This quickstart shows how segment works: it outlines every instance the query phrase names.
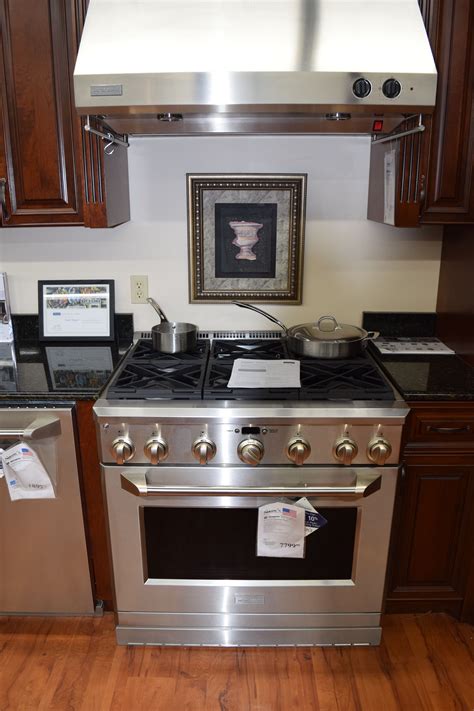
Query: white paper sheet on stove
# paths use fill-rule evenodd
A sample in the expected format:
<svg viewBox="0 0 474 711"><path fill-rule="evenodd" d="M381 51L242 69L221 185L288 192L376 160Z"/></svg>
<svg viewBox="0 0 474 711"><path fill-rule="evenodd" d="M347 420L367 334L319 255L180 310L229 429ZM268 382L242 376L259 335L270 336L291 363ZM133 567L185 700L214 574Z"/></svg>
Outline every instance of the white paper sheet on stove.
<svg viewBox="0 0 474 711"><path fill-rule="evenodd" d="M228 383L228 388L290 388L301 387L300 378L300 362L295 360L272 360L236 359L233 364L233 367L230 379Z"/></svg>

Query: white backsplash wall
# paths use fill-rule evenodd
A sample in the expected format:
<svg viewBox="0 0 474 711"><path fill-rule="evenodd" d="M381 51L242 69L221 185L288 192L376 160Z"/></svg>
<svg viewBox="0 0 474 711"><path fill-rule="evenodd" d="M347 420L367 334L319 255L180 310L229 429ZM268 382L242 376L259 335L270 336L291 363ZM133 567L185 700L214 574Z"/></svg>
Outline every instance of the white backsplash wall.
<svg viewBox="0 0 474 711"><path fill-rule="evenodd" d="M273 328L261 317L228 304L188 304L186 173L308 173L303 301L301 306L270 305L268 309L289 325L313 319L322 314L334 314L342 321L359 324L363 310L409 310L430 311L435 310L441 250L441 232L440 228L398 229L366 221L370 141L368 137L287 136L281 137L132 138L129 153L132 216L130 223L109 230L93 230L77 227L4 229L0 231L0 270L8 273L13 313L37 313L37 279L113 278L116 283L116 311L134 313L136 328L147 329L157 321L149 305L130 305L130 275L148 275L150 292L162 306L170 319L191 321L203 328Z"/></svg>

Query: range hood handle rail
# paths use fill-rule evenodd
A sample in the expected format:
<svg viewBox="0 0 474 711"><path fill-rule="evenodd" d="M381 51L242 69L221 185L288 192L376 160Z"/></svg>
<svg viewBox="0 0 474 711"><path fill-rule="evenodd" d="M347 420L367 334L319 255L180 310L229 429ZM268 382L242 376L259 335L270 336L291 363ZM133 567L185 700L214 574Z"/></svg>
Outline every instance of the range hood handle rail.
<svg viewBox="0 0 474 711"><path fill-rule="evenodd" d="M388 134L380 138L374 137L373 136L372 143L380 144L400 139L400 138L424 132L426 128L422 121L422 116L420 113L418 125L414 128L405 130L397 133L398 127L394 129ZM399 126L414 118L414 116L411 116L404 119Z"/></svg>
<svg viewBox="0 0 474 711"><path fill-rule="evenodd" d="M114 149L110 150L112 146L119 145L129 148L128 134L118 134L109 127L106 130L102 131L91 126L90 121L90 116L88 115L84 126L84 130L101 138L102 140L107 142L104 148L104 152L111 154Z"/></svg>

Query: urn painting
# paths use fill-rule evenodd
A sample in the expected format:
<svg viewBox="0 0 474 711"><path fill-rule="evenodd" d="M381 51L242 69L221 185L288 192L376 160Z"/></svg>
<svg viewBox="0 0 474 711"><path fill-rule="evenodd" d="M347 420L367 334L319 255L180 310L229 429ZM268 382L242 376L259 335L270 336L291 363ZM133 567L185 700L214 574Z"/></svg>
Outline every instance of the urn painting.
<svg viewBox="0 0 474 711"><path fill-rule="evenodd" d="M237 299L272 302L301 303L306 175L282 175L274 176L257 174L235 175L188 175L188 217L190 302L231 301Z"/></svg>
<svg viewBox="0 0 474 711"><path fill-rule="evenodd" d="M256 255L252 250L252 246L258 242L258 230L263 227L263 224L243 221L237 222L234 221L229 223L230 228L235 232L236 236L232 243L240 248L240 251L235 256L236 259L246 259L254 262L257 258Z"/></svg>

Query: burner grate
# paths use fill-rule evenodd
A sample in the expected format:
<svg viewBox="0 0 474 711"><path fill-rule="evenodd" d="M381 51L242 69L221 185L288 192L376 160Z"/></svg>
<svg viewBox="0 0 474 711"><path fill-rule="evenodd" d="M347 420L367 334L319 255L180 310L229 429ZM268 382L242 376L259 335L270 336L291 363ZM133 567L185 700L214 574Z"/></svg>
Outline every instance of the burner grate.
<svg viewBox="0 0 474 711"><path fill-rule="evenodd" d="M234 341L220 340L213 341L210 353L210 360L229 361L231 362L238 358L268 359L268 360L288 358L289 355L285 344L280 339L275 341L270 340L266 341L258 340L238 340Z"/></svg>
<svg viewBox="0 0 474 711"><path fill-rule="evenodd" d="M352 400L394 400L393 390L367 355L359 358L343 360L302 360L300 368L301 386L299 400L337 399Z"/></svg>
<svg viewBox="0 0 474 711"><path fill-rule="evenodd" d="M204 385L203 394L203 400L298 400L298 389L294 388L265 388L259 389L251 388L228 388L227 385L231 375L233 364L232 362L223 362L218 360L214 360L209 362Z"/></svg>

